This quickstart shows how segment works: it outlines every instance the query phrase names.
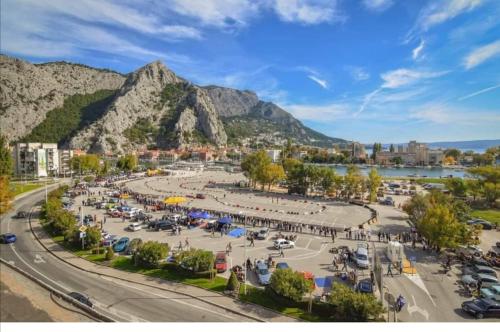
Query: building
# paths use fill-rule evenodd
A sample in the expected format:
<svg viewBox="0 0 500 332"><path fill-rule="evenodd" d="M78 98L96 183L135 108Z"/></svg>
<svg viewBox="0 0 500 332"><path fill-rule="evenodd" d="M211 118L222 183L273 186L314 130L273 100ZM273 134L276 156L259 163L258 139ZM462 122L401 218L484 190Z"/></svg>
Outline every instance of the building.
<svg viewBox="0 0 500 332"><path fill-rule="evenodd" d="M337 153L348 152L350 157L353 159L359 160L362 159L366 159L367 157L364 145L358 142L352 141L353 142L334 144L333 147L334 149Z"/></svg>
<svg viewBox="0 0 500 332"><path fill-rule="evenodd" d="M444 157L444 151L439 149L435 150L428 150L428 164L431 165L441 165L443 161Z"/></svg>
<svg viewBox="0 0 500 332"><path fill-rule="evenodd" d="M277 150L276 149L272 150L266 150L267 155L271 158L272 162L276 162L279 161L281 153L281 150Z"/></svg>
<svg viewBox="0 0 500 332"><path fill-rule="evenodd" d="M166 163L171 164L175 163L179 158L179 152L178 154L175 150L171 150L169 151L161 151L159 156L159 160Z"/></svg>
<svg viewBox="0 0 500 332"><path fill-rule="evenodd" d="M17 143L14 148L13 154L14 154L15 170L16 176L35 177L57 176L59 173L59 157L58 148L56 143Z"/></svg>
<svg viewBox="0 0 500 332"><path fill-rule="evenodd" d="M62 176L66 177L67 176L71 176L71 159L73 156L73 150L66 150L60 149L62 150L58 150L59 160L59 175Z"/></svg>

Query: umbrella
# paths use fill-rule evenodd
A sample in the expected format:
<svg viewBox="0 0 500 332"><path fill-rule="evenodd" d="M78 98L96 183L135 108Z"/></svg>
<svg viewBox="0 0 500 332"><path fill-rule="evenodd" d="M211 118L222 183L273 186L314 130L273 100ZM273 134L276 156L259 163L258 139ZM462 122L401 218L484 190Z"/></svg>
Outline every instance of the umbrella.
<svg viewBox="0 0 500 332"><path fill-rule="evenodd" d="M229 236L238 238L245 234L245 232L246 232L244 228L236 228L234 229L228 233Z"/></svg>
<svg viewBox="0 0 500 332"><path fill-rule="evenodd" d="M185 197L179 196L172 196L164 199L164 203L169 204L176 204L183 203L187 201Z"/></svg>
<svg viewBox="0 0 500 332"><path fill-rule="evenodd" d="M226 216L227 217L223 217L218 220L218 223L221 224L231 224L232 222L231 218Z"/></svg>

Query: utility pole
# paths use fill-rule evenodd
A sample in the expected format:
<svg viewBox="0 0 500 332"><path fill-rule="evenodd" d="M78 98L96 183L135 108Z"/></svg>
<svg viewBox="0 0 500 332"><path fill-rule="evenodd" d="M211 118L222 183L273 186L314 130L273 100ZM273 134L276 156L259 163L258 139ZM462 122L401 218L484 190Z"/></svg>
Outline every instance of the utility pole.
<svg viewBox="0 0 500 332"><path fill-rule="evenodd" d="M244 222L244 232L243 236L244 246L244 262L245 266L244 273L244 283L243 287L244 291L244 295L246 295L246 290L247 272L248 267L247 262L247 256L246 247L247 237L246 232L247 234L246 228L246 224L247 218L245 215Z"/></svg>

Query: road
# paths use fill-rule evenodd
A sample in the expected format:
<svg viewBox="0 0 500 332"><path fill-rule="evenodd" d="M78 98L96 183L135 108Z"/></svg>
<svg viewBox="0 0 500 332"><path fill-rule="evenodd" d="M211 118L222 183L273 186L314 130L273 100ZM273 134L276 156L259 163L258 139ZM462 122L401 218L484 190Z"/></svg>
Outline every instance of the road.
<svg viewBox="0 0 500 332"><path fill-rule="evenodd" d="M132 321L136 322L147 321L155 322L190 321L195 322L248 321L249 319L223 309L189 297L166 291L102 277L79 270L54 257L37 242L30 230L28 220L11 218L20 210L28 211L38 202L43 199L46 193L42 190L16 200L12 212L2 217L0 224L1 233L11 232L17 235L17 242L13 245L0 245L0 256L4 259L45 282L58 290L66 293L74 291L88 295L98 311L103 313L118 321Z"/></svg>

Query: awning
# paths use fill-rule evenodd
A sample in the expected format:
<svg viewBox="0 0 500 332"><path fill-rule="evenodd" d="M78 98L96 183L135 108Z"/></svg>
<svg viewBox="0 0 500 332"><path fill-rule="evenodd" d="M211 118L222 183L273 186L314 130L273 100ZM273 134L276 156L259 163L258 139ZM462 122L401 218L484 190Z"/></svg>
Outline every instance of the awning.
<svg viewBox="0 0 500 332"><path fill-rule="evenodd" d="M177 204L186 202L188 200L184 197L180 196L171 196L173 197L168 197L164 199L164 203L167 204Z"/></svg>
<svg viewBox="0 0 500 332"><path fill-rule="evenodd" d="M205 219L209 219L213 217L209 214L209 213L205 211L206 212L202 212L199 216L199 218Z"/></svg>
<svg viewBox="0 0 500 332"><path fill-rule="evenodd" d="M218 223L221 224L230 224L232 223L232 219L231 218L226 216L227 217L223 217L218 220Z"/></svg>
<svg viewBox="0 0 500 332"><path fill-rule="evenodd" d="M229 232L227 235L233 237L238 238L244 235L246 232L244 228L236 228Z"/></svg>

